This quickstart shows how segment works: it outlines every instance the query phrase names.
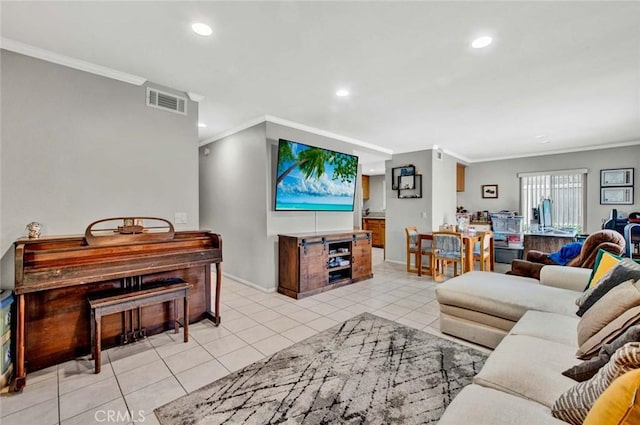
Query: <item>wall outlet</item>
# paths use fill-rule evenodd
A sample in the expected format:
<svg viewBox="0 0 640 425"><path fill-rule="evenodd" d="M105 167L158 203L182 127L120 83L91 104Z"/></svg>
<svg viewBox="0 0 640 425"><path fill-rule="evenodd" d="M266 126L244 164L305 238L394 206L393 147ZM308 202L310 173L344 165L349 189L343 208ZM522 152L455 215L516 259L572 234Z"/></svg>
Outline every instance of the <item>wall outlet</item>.
<svg viewBox="0 0 640 425"><path fill-rule="evenodd" d="M427 219L427 212L422 212L421 214L421 218L425 220Z"/></svg>
<svg viewBox="0 0 640 425"><path fill-rule="evenodd" d="M176 212L175 215L175 221L174 219L175 224L187 224L187 213L185 212Z"/></svg>

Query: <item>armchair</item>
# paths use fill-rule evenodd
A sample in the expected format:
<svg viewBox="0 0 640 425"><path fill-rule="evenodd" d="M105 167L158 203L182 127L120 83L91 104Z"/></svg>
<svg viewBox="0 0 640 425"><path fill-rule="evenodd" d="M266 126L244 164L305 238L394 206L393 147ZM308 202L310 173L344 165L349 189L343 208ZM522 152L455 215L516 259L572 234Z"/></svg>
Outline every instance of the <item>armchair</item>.
<svg viewBox="0 0 640 425"><path fill-rule="evenodd" d="M625 241L622 235L614 230L606 229L592 233L585 241L579 255L565 265L570 267L593 268L598 250L602 249L616 255L623 255L625 247ZM532 250L527 253L526 259L522 260L517 259L512 261L510 274L521 276L530 277L540 279L540 269L545 265L557 265L554 261L549 258L549 253Z"/></svg>

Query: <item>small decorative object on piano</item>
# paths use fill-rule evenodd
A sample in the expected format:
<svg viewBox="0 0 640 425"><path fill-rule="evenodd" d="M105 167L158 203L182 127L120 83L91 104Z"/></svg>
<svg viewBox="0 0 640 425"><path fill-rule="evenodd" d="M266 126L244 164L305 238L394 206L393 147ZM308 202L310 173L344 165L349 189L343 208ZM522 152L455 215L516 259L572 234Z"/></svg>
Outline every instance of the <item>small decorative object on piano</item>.
<svg viewBox="0 0 640 425"><path fill-rule="evenodd" d="M28 232L28 237L31 239L39 238L41 234L41 230L42 226L40 223L36 222L32 222L28 224L27 223L26 229Z"/></svg>

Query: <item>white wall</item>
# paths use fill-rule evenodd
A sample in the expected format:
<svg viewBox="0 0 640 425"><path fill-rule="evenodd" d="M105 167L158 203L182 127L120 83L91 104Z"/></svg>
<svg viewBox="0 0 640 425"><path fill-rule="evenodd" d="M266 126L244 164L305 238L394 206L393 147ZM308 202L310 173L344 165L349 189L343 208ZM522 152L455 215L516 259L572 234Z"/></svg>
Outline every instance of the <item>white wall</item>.
<svg viewBox="0 0 640 425"><path fill-rule="evenodd" d="M463 205L468 211L473 212L480 210L498 211L503 209L519 211L519 180L516 173L584 168L588 168L587 187L587 225L586 232L591 233L601 228L603 218L608 218L612 208L627 212L640 211L640 192L638 188L640 184L640 145L633 146L551 155L475 163L470 164L466 169L465 192L458 192L458 205ZM635 167L635 184L634 205L600 205L600 169L606 169ZM499 184L499 199L481 199L481 186L486 184Z"/></svg>
<svg viewBox="0 0 640 425"><path fill-rule="evenodd" d="M432 229L438 229L441 224L456 224L456 204L457 200L456 183L456 159L446 154L442 153L442 159L437 159L435 152L432 159L433 166L432 173Z"/></svg>
<svg viewBox="0 0 640 425"><path fill-rule="evenodd" d="M369 208L371 212L384 212L384 202L385 194L384 187L385 175L374 175L369 177L369 199L364 201L364 209Z"/></svg>
<svg viewBox="0 0 640 425"><path fill-rule="evenodd" d="M43 235L81 234L91 222L102 218L133 215L162 217L173 221L175 212L186 212L188 217L186 228L199 228L197 156L197 128L198 104L188 101L188 116L175 114L145 106L146 87L132 85L3 50L1 54L1 150L1 214L0 253L2 257L2 287L13 287L13 240L26 235L25 225L33 220L43 224Z"/></svg>

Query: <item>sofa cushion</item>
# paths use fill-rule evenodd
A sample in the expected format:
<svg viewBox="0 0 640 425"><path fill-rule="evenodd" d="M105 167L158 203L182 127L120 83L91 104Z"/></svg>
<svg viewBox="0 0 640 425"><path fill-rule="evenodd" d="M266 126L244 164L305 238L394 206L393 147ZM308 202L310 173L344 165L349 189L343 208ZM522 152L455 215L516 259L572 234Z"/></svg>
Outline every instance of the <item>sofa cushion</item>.
<svg viewBox="0 0 640 425"><path fill-rule="evenodd" d="M576 315L582 316L596 303L611 290L617 286L630 279L636 280L640 279L640 264L628 258L625 258L608 271L596 284L585 292L581 297L575 301L579 308Z"/></svg>
<svg viewBox="0 0 640 425"><path fill-rule="evenodd" d="M578 362L575 356L573 347L560 343L525 335L507 335L489 357L481 371L472 381L477 384L496 389L520 397L535 401L550 408L558 397L574 385L575 381L562 375L562 371Z"/></svg>
<svg viewBox="0 0 640 425"><path fill-rule="evenodd" d="M547 311L571 316L575 314L576 308L574 302L579 293L570 290L545 286L533 279L488 272L482 272L474 271L450 280L438 286L436 290L436 296L440 304L459 307L492 315L516 322L529 310Z"/></svg>
<svg viewBox="0 0 640 425"><path fill-rule="evenodd" d="M636 342L632 342L627 344L615 352L608 363L593 377L587 381L576 384L558 398L552 407L552 412L555 417L575 425L581 425L598 397L602 394L613 381L627 372L640 368L640 343Z"/></svg>
<svg viewBox="0 0 640 425"><path fill-rule="evenodd" d="M576 353L577 356L582 359L588 359L597 354L603 344L607 343L612 341L625 332L630 327L640 322L640 306L635 306L624 312L591 337L579 347Z"/></svg>
<svg viewBox="0 0 640 425"><path fill-rule="evenodd" d="M527 400L503 392L473 384L464 388L455 398L448 407L438 423L440 425L457 425L464 424L485 425L566 425L565 423L554 418L547 407L535 402Z"/></svg>
<svg viewBox="0 0 640 425"><path fill-rule="evenodd" d="M525 335L539 338L567 345L573 349L577 346L577 339L576 328L580 318L553 313L534 311L528 311L516 324L511 330L509 334L516 335Z"/></svg>
<svg viewBox="0 0 640 425"><path fill-rule="evenodd" d="M579 322L577 329L578 333L578 345L582 345L590 338L622 314L631 308L640 305L640 290L633 280L629 280L612 289L605 295L586 312Z"/></svg>
<svg viewBox="0 0 640 425"><path fill-rule="evenodd" d="M640 369L628 372L615 380L596 401L585 419L583 425L601 425L605 424L620 425L635 425L640 424Z"/></svg>
<svg viewBox="0 0 640 425"><path fill-rule="evenodd" d="M586 381L595 375L601 367L608 363L611 356L620 348L629 342L640 342L640 324L629 328L621 335L609 343L602 345L597 357L585 361L563 372L564 375L580 382Z"/></svg>

